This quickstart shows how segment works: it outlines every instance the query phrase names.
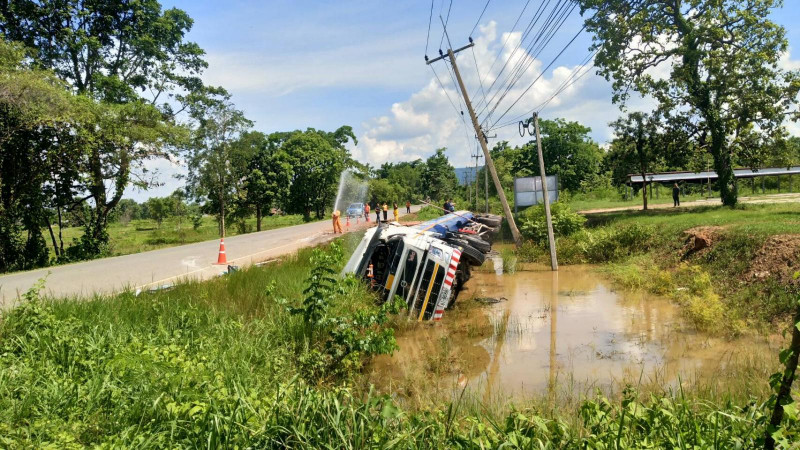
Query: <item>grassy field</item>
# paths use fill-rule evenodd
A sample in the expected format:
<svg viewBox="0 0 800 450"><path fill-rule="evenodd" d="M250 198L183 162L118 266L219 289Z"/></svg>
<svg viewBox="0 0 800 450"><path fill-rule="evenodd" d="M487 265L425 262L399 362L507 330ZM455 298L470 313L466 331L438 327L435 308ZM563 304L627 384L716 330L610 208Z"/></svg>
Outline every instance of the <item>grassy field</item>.
<svg viewBox="0 0 800 450"><path fill-rule="evenodd" d="M195 230L189 218L184 218L180 224L176 218L165 219L160 226L153 220L135 220L125 225L118 222L111 223L108 230L111 248L111 256L125 255L174 246L215 239L219 239L219 228L215 218L208 216L204 216L201 225ZM275 215L263 217L262 222L262 231L288 226L297 225L304 223L302 215ZM231 236L247 232L253 232L256 228L255 218L249 218L245 223L244 231L238 226L232 224L228 226L227 235ZM83 227L69 227L62 231L65 246L77 239L83 234ZM49 232L45 230L45 239L49 246L52 258L54 255ZM58 234L58 228L54 226L54 233Z"/></svg>
<svg viewBox="0 0 800 450"><path fill-rule="evenodd" d="M0 448L182 448L186 447L229 448L622 448L647 445L654 448L751 448L761 445L768 411L765 398L733 397L714 393L664 390L641 395L633 385L611 398L592 396L574 405L544 407L540 403L489 405L467 402L457 396L453 401L404 410L391 396L377 395L365 384L361 367L371 356L394 350L393 329L408 327L405 314L375 306L375 298L360 282L349 279L329 281L361 236L353 232L325 250L306 250L275 265L256 267L207 282L183 284L169 290L135 296L131 294L53 302L30 292L21 307L2 314L0 333ZM797 419L790 415L783 434L787 446L798 435ZM771 218L781 217L781 210L768 210Z"/></svg>
<svg viewBox="0 0 800 450"><path fill-rule="evenodd" d="M671 297L686 307L686 312L701 328L735 334L754 329L773 330L790 316L797 300L797 286L790 281L800 249L800 204L743 204L734 209L719 206L686 208L677 210L627 211L590 215L584 230L556 240L560 263L604 263L603 269L623 287L649 290ZM548 258L544 246L529 243L520 252L521 260L545 262ZM700 249L694 244L698 233L703 241Z"/></svg>
<svg viewBox="0 0 800 450"><path fill-rule="evenodd" d="M565 199L575 211L586 211L596 209L631 207L642 207L641 191L631 199L626 199L619 193L614 191L567 194ZM792 192L797 193L800 186L800 180L797 186L793 186L793 191L788 191L788 184L784 184L780 191L775 187L761 189L759 185L754 192L749 185L742 182L739 186L739 197L760 197L777 194L784 194ZM653 190L653 195L648 195L648 204L655 205L672 204L671 188L663 187L657 191ZM681 195L681 202L686 203L699 200L714 199L719 199L719 191L713 191L710 197L707 191L683 195ZM654 194L658 192L658 197Z"/></svg>

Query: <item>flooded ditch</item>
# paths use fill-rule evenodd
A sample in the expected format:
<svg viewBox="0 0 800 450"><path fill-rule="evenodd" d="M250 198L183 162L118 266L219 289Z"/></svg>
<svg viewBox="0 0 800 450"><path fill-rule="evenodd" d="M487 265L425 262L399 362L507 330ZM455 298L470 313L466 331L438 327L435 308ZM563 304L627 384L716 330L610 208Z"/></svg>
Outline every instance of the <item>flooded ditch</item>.
<svg viewBox="0 0 800 450"><path fill-rule="evenodd" d="M400 350L393 355L376 358L369 368L369 380L383 390L399 397L422 399L466 391L485 403L496 399L536 397L565 391L571 395L591 394L596 389L607 391L620 388L626 384L659 386L665 388L704 383L719 388L721 383L741 384L746 389L748 374L757 379L774 368L778 344L765 338L751 337L729 340L696 332L682 320L679 307L665 299L639 292L619 292L592 267L568 266L555 273L548 271L524 271L513 274L476 272L460 296L458 305L437 324L414 324L398 331L397 338Z"/></svg>

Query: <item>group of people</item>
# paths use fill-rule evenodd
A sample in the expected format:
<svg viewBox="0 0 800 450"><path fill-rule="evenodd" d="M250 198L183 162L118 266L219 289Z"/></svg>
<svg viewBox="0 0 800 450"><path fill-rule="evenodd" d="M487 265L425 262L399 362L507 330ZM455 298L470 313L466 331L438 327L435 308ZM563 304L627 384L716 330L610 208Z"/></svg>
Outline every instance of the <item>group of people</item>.
<svg viewBox="0 0 800 450"><path fill-rule="evenodd" d="M380 223L382 221L388 221L388 215L389 207L388 203L384 202L383 203L377 202L374 209L376 216L376 223ZM334 234L339 233L343 233L340 219L341 213L339 210L335 210L332 215ZM369 221L369 215L372 210L369 203L365 203L363 212L365 220ZM399 208L396 202L393 205L393 220L396 221L399 219ZM406 213L411 214L411 201L406 201ZM383 217L381 220L381 214L381 212Z"/></svg>
<svg viewBox="0 0 800 450"><path fill-rule="evenodd" d="M383 217L382 220L384 221L388 221L388 212L389 208L388 203L384 202L382 205L379 201L375 208L376 220L377 224L381 222L381 212ZM396 221L399 219L399 209L398 205L395 201L393 204L393 220ZM364 215L367 220L370 213L370 206L367 202L364 209ZM406 212L407 214L411 212L411 205L410 201L407 201L405 207L406 205Z"/></svg>

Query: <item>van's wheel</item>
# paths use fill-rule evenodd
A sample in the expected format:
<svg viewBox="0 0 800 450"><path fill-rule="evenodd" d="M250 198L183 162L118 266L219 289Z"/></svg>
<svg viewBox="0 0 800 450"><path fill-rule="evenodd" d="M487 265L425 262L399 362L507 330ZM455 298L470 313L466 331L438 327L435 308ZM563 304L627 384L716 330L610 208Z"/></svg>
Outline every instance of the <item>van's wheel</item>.
<svg viewBox="0 0 800 450"><path fill-rule="evenodd" d="M475 248L485 254L491 251L491 244L482 238L474 235L462 233L458 233L454 236L458 239L466 241L470 246Z"/></svg>
<svg viewBox="0 0 800 450"><path fill-rule="evenodd" d="M467 245L462 245L461 248L462 253L461 260L466 262L470 265L475 266L480 266L484 263L485 259L485 254L471 246Z"/></svg>
<svg viewBox="0 0 800 450"><path fill-rule="evenodd" d="M463 289L465 284L470 278L470 264L459 264L455 277L453 288L451 291L450 297L448 301L446 309L450 309L454 306L458 296Z"/></svg>
<svg viewBox="0 0 800 450"><path fill-rule="evenodd" d="M485 225L493 228L495 227L499 227L502 221L502 219L489 218L479 218L481 217L474 219L475 221Z"/></svg>

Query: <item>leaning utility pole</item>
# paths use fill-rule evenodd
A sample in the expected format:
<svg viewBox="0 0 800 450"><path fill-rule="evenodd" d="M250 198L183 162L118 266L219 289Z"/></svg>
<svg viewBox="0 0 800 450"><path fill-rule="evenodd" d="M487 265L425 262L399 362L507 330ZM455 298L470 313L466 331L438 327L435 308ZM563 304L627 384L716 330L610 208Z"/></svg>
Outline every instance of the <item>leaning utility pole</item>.
<svg viewBox="0 0 800 450"><path fill-rule="evenodd" d="M552 219L549 200L546 175L543 157L538 116L538 112L534 112L533 115L537 145L538 161L540 169L540 174L542 186L544 209L545 207L546 220L548 231L548 238L551 260L551 268L554 272L558 270L558 266Z"/></svg>
<svg viewBox="0 0 800 450"><path fill-rule="evenodd" d="M454 51L448 47L447 56L450 61L471 119L485 158L486 167L490 172L504 210L505 216L510 228L514 242L517 246L521 245L521 237L498 176L487 146L487 141L478 121L456 63L455 53L472 47L475 43L471 43ZM426 62L429 64L445 58L445 54Z"/></svg>

